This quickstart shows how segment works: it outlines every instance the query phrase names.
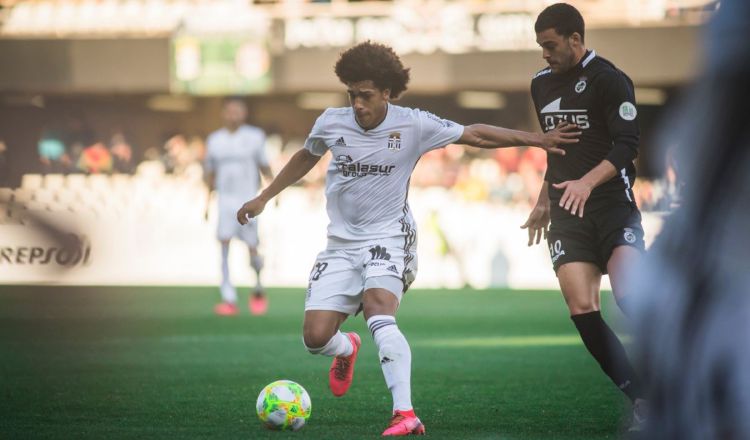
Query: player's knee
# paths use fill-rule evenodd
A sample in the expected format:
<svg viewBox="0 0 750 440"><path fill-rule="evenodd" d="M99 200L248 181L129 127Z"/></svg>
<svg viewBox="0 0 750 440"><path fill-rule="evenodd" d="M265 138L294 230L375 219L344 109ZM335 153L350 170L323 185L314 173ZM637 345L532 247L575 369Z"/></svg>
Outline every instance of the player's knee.
<svg viewBox="0 0 750 440"><path fill-rule="evenodd" d="M332 336L326 332L310 330L305 330L303 333L303 343L308 351L312 354L319 354L323 350L330 340Z"/></svg>
<svg viewBox="0 0 750 440"><path fill-rule="evenodd" d="M264 263L263 257L256 253L255 255L251 255L250 258L250 263L252 268L257 272L258 272L263 269Z"/></svg>
<svg viewBox="0 0 750 440"><path fill-rule="evenodd" d="M592 301L568 301L567 305L571 316L588 313L592 312L599 311L599 305Z"/></svg>

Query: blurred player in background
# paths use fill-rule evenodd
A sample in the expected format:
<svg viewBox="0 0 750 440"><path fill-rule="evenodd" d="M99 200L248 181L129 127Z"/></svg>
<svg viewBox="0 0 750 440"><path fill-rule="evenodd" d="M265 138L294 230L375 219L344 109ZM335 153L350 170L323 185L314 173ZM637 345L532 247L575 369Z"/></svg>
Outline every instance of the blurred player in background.
<svg viewBox="0 0 750 440"><path fill-rule="evenodd" d="M245 224L261 213L269 200L310 171L328 150L332 153L326 181L327 211L330 219L327 248L319 254L311 271L306 299L303 332L304 344L311 353L335 357L329 373L329 384L335 396L344 396L352 382L354 366L361 341L356 333L342 333L339 329L348 316L356 314L361 306L369 329L379 350L379 359L386 383L393 396L393 417L383 435L394 436L425 433L424 427L414 412L411 401L411 351L408 343L396 324L395 315L403 295L417 274L416 227L407 199L409 180L418 159L429 151L455 142L483 148L496 148L523 145L538 145L554 153L563 152L554 145L577 142L575 126L566 124L543 135L534 134L485 125L462 126L424 111L396 106L390 103L406 90L410 74L392 49L383 45L367 42L345 51L336 64L335 71L340 81L346 85L351 107L329 108L318 118L303 148L294 155L271 184L256 198L246 202L237 213L238 222Z"/></svg>
<svg viewBox="0 0 750 440"><path fill-rule="evenodd" d="M258 251L259 238L257 221L253 220L243 225L237 224L235 215L237 207L249 198L254 197L258 192L261 174L270 181L273 177L265 151L265 134L261 129L246 124L247 108L243 100L236 98L229 98L223 103L222 112L224 127L212 133L207 140L207 149L204 165L204 177L210 193L215 190L218 194L218 222L217 237L221 244L221 263L222 279L220 289L222 301L213 308L218 315L230 316L239 313L236 290L230 279L229 266L229 254L230 240L235 237L241 240L248 246L250 257L250 264L256 275L256 285L249 300L249 311L255 315L265 314L268 306L268 301L261 284L261 272L264 262Z"/></svg>
<svg viewBox="0 0 750 440"><path fill-rule="evenodd" d="M566 146L564 156L548 156L548 167L538 201L523 228L528 228L530 245L539 242L542 235L547 239L554 269L573 322L588 350L611 380L634 403L631 430L638 430L646 416L642 387L619 339L603 319L600 310L600 286L602 275L608 273L618 305L627 314L628 310L623 293L624 268L637 262L645 251L640 213L634 201L632 186L635 180L634 160L638 153L639 132L632 80L628 76L584 45L584 21L578 10L568 4L561 3L550 6L539 14L535 26L537 41L549 66L535 75L531 85L531 93L540 123L544 131L552 130L561 120L577 124L583 133L578 144Z"/></svg>

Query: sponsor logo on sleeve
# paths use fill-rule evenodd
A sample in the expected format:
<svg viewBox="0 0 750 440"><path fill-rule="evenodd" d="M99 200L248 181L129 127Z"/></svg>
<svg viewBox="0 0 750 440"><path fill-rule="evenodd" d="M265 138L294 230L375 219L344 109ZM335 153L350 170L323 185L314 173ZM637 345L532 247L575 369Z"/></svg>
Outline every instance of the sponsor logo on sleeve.
<svg viewBox="0 0 750 440"><path fill-rule="evenodd" d="M636 118L637 114L637 110L635 106L631 103L626 101L620 105L619 110L619 114L622 119L628 121L632 121Z"/></svg>

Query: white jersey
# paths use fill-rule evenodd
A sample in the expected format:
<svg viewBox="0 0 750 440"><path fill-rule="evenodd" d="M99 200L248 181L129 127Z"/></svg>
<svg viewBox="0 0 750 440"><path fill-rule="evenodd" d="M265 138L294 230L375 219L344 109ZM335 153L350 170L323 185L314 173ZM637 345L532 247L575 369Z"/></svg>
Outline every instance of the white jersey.
<svg viewBox="0 0 750 440"><path fill-rule="evenodd" d="M365 130L357 124L353 108L328 108L317 120L305 144L305 148L313 154L321 156L330 149L332 157L327 173L326 186L327 210L330 221L328 228L328 249L334 249L362 247L385 238L404 237L408 246L416 240L416 226L409 208L407 197L410 177L419 158L425 153L456 141L463 135L463 126L451 121L445 120L425 111L388 104L387 114L383 122L374 129Z"/></svg>
<svg viewBox="0 0 750 440"><path fill-rule="evenodd" d="M265 134L261 129L247 125L243 125L231 133L226 127L212 133L207 140L207 152L204 163L204 167L207 172L215 173L215 186L220 198L235 199L245 201L255 197L259 189L260 181L260 167L268 167L268 161L265 151Z"/></svg>

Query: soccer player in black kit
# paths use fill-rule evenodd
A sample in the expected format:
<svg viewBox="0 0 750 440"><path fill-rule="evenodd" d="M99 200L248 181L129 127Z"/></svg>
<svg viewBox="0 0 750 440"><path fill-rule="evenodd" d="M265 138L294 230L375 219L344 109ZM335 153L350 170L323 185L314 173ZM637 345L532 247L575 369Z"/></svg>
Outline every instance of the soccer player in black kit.
<svg viewBox="0 0 750 440"><path fill-rule="evenodd" d="M549 132L562 120L576 124L582 132L579 143L564 146L566 155L548 155L548 167L538 201L523 227L529 230L529 246L546 236L555 272L572 319L586 347L612 381L633 402L633 418L630 430L639 430L645 419L645 403L639 381L619 339L602 318L600 311L600 282L603 274L609 274L614 294L620 308L627 314L628 308L622 293L626 266L640 258L645 249L640 215L631 189L636 176L633 162L638 153L639 133L632 81L625 73L584 45L584 21L578 10L567 4L559 3L550 6L540 13L535 24L537 41L549 66L535 75L531 84L531 94L542 129Z"/></svg>

